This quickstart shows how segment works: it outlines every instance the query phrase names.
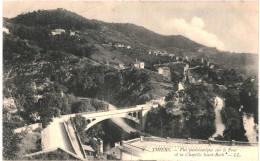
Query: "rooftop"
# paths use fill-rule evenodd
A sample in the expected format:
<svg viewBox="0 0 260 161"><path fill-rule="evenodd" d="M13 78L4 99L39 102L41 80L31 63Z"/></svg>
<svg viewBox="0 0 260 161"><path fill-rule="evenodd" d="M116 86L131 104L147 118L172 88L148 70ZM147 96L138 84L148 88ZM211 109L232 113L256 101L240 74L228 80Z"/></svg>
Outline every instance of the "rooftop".
<svg viewBox="0 0 260 161"><path fill-rule="evenodd" d="M174 139L170 138L148 137L139 138L127 141L123 141L123 144L119 147L123 153L129 154L140 159L148 159L159 160L157 159L166 160L171 160L174 155L176 160L182 160L184 155L187 160L193 159L191 160L198 160L205 159L205 154L210 156L206 159L212 159L215 157L217 149L228 149L227 153L218 153L222 155L218 159L220 160L234 160L234 154L238 153L248 160L257 158L258 143L253 143L233 141L224 141L210 140L188 139ZM257 155L248 155L255 152ZM181 152L183 155L182 157L180 156ZM124 157L120 159L125 159Z"/></svg>

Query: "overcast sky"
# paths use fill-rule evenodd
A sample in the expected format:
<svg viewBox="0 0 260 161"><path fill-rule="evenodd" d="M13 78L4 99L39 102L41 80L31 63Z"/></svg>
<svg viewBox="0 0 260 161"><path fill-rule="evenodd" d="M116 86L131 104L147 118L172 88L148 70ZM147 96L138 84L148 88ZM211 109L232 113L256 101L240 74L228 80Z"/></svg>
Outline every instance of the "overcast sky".
<svg viewBox="0 0 260 161"><path fill-rule="evenodd" d="M80 2L70 1L60 2L56 1L40 2L18 2L11 1L7 2L3 2L3 16L10 18L14 17L19 14L29 12L40 9L48 9L63 8L77 13L89 19L95 19L107 22L133 23L137 25L142 26L158 33L166 35L183 35L199 43L209 46L216 47L221 50L236 52L245 52L258 53L258 2L192 2L142 2L138 1L132 2L96 2L90 1Z"/></svg>

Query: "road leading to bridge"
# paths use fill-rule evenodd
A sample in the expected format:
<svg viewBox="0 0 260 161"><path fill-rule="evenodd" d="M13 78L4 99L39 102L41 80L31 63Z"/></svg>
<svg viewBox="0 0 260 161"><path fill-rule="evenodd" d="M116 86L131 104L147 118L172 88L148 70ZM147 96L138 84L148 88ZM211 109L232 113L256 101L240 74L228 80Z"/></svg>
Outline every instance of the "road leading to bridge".
<svg viewBox="0 0 260 161"><path fill-rule="evenodd" d="M54 148L60 147L64 149L74 153L73 147L72 146L67 135L67 133L63 124L64 120L59 118L54 118L52 122L44 129L42 131L42 149L45 150L49 149Z"/></svg>

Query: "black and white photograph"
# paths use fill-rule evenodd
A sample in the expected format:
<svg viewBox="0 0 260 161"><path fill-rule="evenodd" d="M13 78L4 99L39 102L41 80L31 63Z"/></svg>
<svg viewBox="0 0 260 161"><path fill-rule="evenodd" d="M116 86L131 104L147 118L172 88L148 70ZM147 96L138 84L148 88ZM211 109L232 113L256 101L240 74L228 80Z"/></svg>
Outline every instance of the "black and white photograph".
<svg viewBox="0 0 260 161"><path fill-rule="evenodd" d="M2 150L2 160L9 160L130 160L217 161L258 161L258 98L259 6L258 1L130 1L123 0L115 1L81 1L71 0L63 1L3 0L2 5Z"/></svg>

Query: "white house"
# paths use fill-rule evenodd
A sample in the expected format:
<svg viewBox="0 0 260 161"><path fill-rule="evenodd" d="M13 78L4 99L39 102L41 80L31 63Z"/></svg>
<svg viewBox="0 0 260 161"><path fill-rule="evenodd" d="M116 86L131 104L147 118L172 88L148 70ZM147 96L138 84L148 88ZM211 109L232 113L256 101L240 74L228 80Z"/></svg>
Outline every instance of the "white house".
<svg viewBox="0 0 260 161"><path fill-rule="evenodd" d="M171 57L175 56L175 54L169 54L170 58Z"/></svg>
<svg viewBox="0 0 260 161"><path fill-rule="evenodd" d="M120 69L124 69L125 68L123 63L119 63L118 65Z"/></svg>
<svg viewBox="0 0 260 161"><path fill-rule="evenodd" d="M137 61L137 58L135 64L134 62L134 67L144 69L145 63L140 61Z"/></svg>
<svg viewBox="0 0 260 161"><path fill-rule="evenodd" d="M198 49L198 52L203 52L204 50L205 49L202 48Z"/></svg>
<svg viewBox="0 0 260 161"><path fill-rule="evenodd" d="M64 29L55 29L53 30L52 30L51 34L54 35L59 35L66 32L65 31Z"/></svg>
<svg viewBox="0 0 260 161"><path fill-rule="evenodd" d="M116 47L122 48L125 47L124 44L116 44Z"/></svg>
<svg viewBox="0 0 260 161"><path fill-rule="evenodd" d="M164 72L163 68L159 67L161 68L158 68L158 74L163 74L163 70Z"/></svg>
<svg viewBox="0 0 260 161"><path fill-rule="evenodd" d="M76 31L71 31L70 29L70 36L75 36L76 35Z"/></svg>

